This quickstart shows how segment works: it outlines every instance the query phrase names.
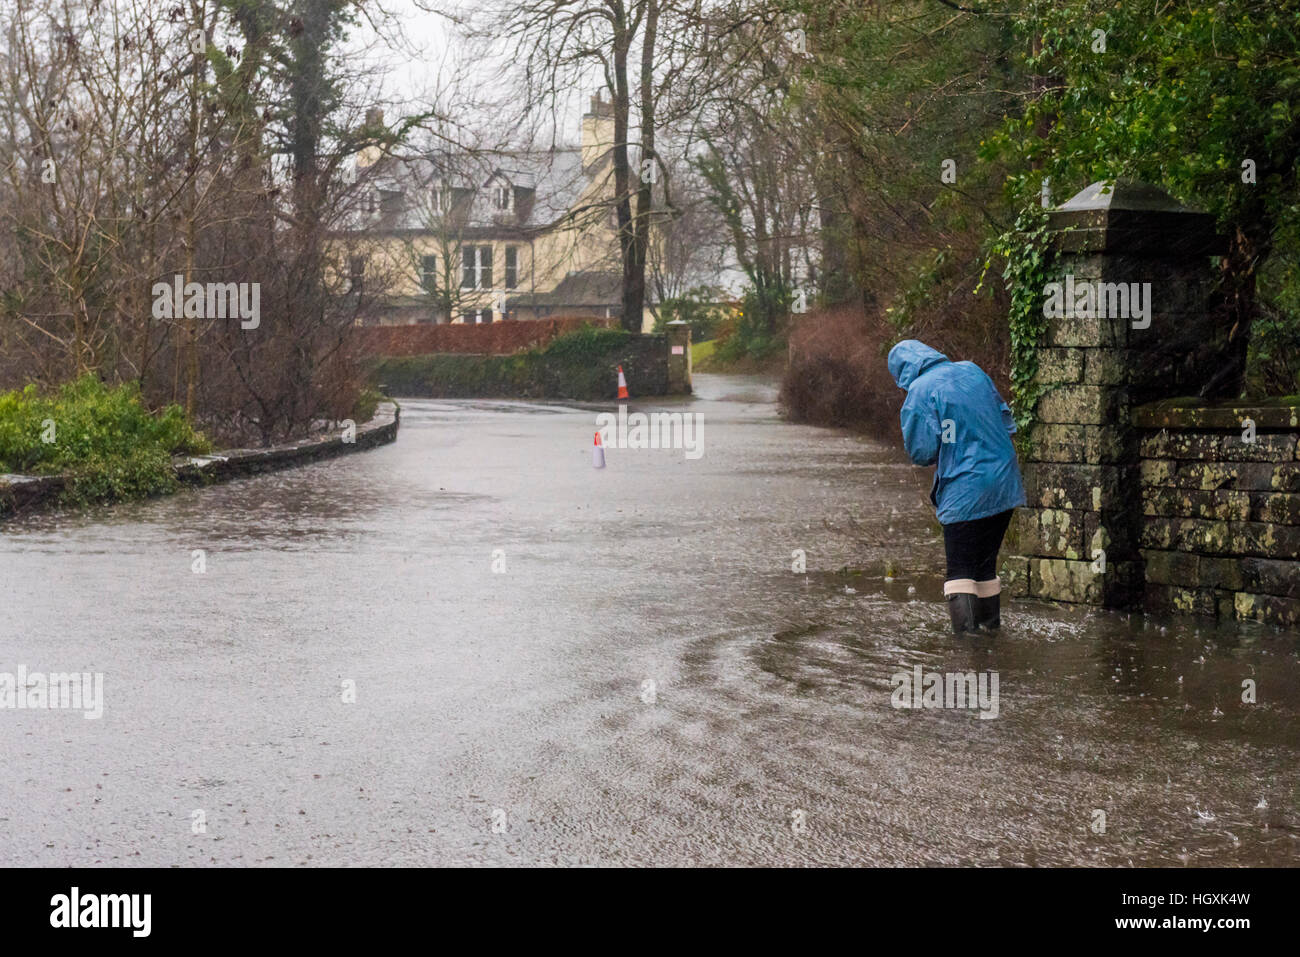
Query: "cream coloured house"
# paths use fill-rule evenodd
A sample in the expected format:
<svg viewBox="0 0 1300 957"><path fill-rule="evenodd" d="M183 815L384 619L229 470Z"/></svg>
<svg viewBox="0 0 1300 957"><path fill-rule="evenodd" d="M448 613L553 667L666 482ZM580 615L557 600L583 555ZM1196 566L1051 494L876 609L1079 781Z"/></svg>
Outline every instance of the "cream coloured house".
<svg viewBox="0 0 1300 957"><path fill-rule="evenodd" d="M364 153L357 163L361 202L348 228L337 236L347 243L346 271L353 286L374 282L378 300L360 322L367 324L474 323L580 315L615 318L621 314L621 269L617 239L612 168L613 119L611 106L595 96L582 120L580 147L540 150L469 153L438 152L409 157ZM647 309L642 328L648 330L654 323Z"/></svg>

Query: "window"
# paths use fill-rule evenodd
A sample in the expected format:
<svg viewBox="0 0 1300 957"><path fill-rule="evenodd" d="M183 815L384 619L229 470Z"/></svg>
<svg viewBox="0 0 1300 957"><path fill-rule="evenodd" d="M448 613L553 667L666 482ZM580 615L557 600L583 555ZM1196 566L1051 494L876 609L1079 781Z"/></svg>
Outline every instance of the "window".
<svg viewBox="0 0 1300 957"><path fill-rule="evenodd" d="M508 185L494 186L493 193L493 204L496 209L504 211L510 209L512 196L512 188Z"/></svg>
<svg viewBox="0 0 1300 957"><path fill-rule="evenodd" d="M366 203L366 211L373 214L378 212L380 208L380 194L378 190L367 190Z"/></svg>
<svg viewBox="0 0 1300 957"><path fill-rule="evenodd" d="M489 324L493 322L493 310L489 308L478 310L467 310L462 313L462 322L465 324Z"/></svg>
<svg viewBox="0 0 1300 957"><path fill-rule="evenodd" d="M437 255L425 255L421 257L421 283L426 292L433 293L437 287Z"/></svg>
<svg viewBox="0 0 1300 957"><path fill-rule="evenodd" d="M514 289L517 287L518 273L518 252L517 247L511 246L505 247L505 263L504 267L505 273L504 283L506 289Z"/></svg>
<svg viewBox="0 0 1300 957"><path fill-rule="evenodd" d="M492 246L463 246L462 251L462 278L461 287L467 289L487 289L492 287Z"/></svg>
<svg viewBox="0 0 1300 957"><path fill-rule="evenodd" d="M360 292L362 288L366 262L365 256L349 256L349 267L350 291L356 292Z"/></svg>
<svg viewBox="0 0 1300 957"><path fill-rule="evenodd" d="M449 211L451 206L451 190L449 185L445 180L432 188L432 204L434 212L440 214Z"/></svg>

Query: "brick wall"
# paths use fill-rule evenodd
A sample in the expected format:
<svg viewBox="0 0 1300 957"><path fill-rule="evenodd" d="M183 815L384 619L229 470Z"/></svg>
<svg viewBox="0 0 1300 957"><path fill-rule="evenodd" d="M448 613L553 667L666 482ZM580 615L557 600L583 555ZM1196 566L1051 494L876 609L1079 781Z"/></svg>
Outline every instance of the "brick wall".
<svg viewBox="0 0 1300 957"><path fill-rule="evenodd" d="M399 357L445 353L492 355L505 355L544 345L560 335L588 325L610 328L617 326L616 320L576 316L531 320L506 321L473 325L429 324L357 327L350 330L350 348L358 357Z"/></svg>

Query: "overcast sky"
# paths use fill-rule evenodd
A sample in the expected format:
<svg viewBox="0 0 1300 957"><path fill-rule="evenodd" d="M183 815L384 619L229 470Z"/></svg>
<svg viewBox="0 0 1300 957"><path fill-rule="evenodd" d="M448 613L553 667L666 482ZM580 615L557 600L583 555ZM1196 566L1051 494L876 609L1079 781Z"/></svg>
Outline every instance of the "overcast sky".
<svg viewBox="0 0 1300 957"><path fill-rule="evenodd" d="M458 15L472 25L481 25L489 15L483 3L467 3L460 0L381 0L384 9L393 15L391 21L377 24L382 36L367 24L358 30L348 45L351 50L366 50L370 60L384 71L383 95L389 103L385 115L390 121L405 112L414 112L417 103L426 102L447 87L460 70L470 79L467 85L477 96L500 97L508 92L501 73L508 65L500 49L495 57L489 57L465 35L465 28L456 21ZM558 119L560 143L578 145L580 118L598 83L593 77L590 88L572 90ZM467 121L491 122L493 111L483 109L480 116L466 116Z"/></svg>

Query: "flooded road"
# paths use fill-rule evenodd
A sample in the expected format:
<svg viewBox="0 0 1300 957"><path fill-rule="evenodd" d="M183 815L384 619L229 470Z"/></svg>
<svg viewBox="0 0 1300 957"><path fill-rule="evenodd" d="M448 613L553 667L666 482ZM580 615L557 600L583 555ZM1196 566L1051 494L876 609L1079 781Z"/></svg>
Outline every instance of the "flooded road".
<svg viewBox="0 0 1300 957"><path fill-rule="evenodd" d="M926 501L929 476L895 451L858 436L781 422L768 381L697 375L695 399L656 407L702 414L704 455L689 461L681 450L608 449L606 470L591 467L596 409L505 402L406 400L397 444L324 463L128 506L24 517L0 527L0 672L103 672L104 717L89 721L74 711L0 710L0 865L760 864L1244 865L1300 863L1300 664L1295 636L1269 629L1005 603L1002 634L977 644L952 636L941 597L942 543ZM997 718L970 708L894 708L894 674L997 672ZM1257 701L1242 703L1245 680L1255 682Z"/></svg>

